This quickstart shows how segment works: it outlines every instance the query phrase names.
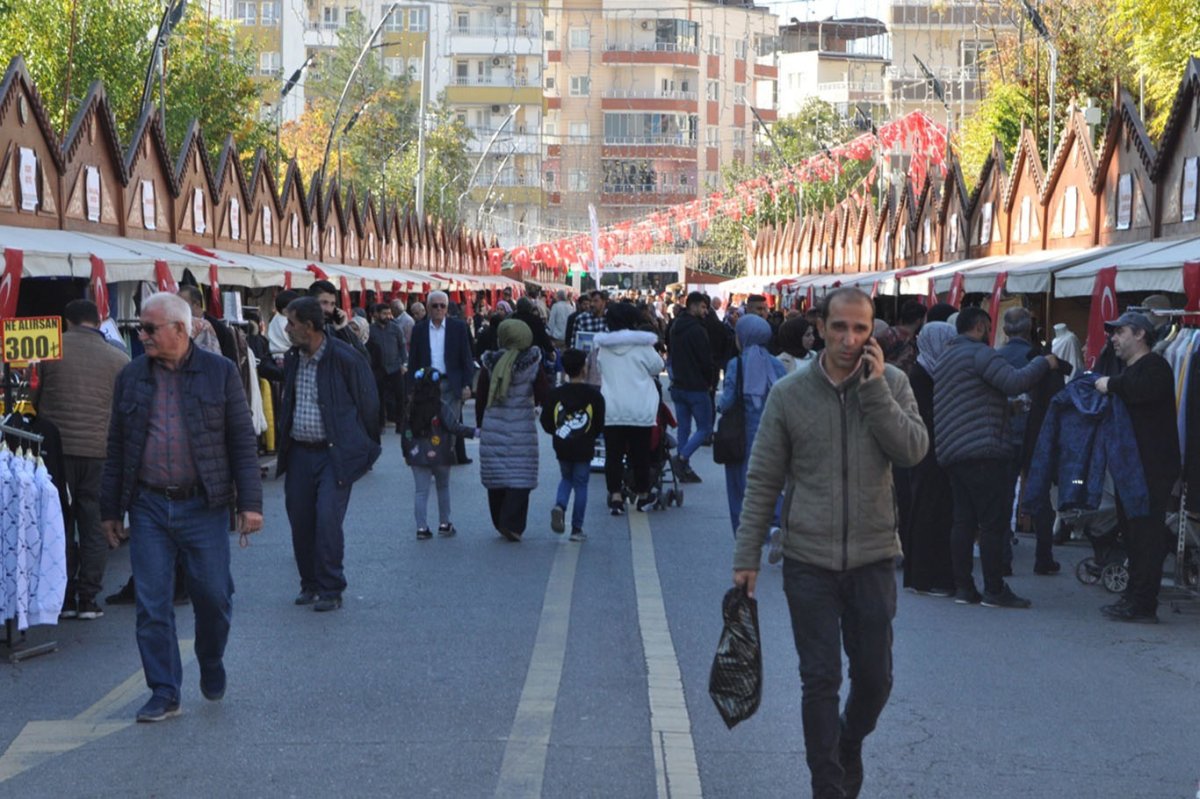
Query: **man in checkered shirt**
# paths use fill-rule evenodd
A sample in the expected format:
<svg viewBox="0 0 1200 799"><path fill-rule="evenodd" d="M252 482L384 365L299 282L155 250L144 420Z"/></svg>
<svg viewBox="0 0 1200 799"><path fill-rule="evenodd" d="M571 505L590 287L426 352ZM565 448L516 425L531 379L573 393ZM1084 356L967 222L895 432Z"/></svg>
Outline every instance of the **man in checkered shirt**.
<svg viewBox="0 0 1200 799"><path fill-rule="evenodd" d="M590 311L582 313L576 318L571 346L580 349L590 349L590 347L579 347L578 336L580 332L588 332L595 333L608 331L607 324L605 320L605 313L609 297L607 292L594 290L590 294Z"/></svg>

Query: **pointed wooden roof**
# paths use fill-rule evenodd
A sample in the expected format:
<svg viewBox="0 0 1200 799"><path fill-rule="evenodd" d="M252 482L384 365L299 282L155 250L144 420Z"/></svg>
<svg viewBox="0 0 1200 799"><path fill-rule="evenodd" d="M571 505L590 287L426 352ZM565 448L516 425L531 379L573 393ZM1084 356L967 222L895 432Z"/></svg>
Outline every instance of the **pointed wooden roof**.
<svg viewBox="0 0 1200 799"><path fill-rule="evenodd" d="M102 81L97 80L92 83L83 102L77 111L64 141L62 157L64 172L74 160L84 139L89 135L89 128L95 125L95 132L103 137L106 152L109 156L116 174L123 186L127 183L127 175L114 119Z"/></svg>
<svg viewBox="0 0 1200 799"><path fill-rule="evenodd" d="M1170 157L1191 115L1193 129L1200 127L1200 58L1193 56L1189 58L1159 141L1158 150L1151 174L1155 182L1160 179L1169 164Z"/></svg>
<svg viewBox="0 0 1200 799"><path fill-rule="evenodd" d="M1097 171L1092 193L1099 193L1108 164L1115 152L1119 142L1123 138L1137 151L1139 158L1147 173L1151 175L1158 157L1157 151L1145 130L1144 124L1137 111L1136 103L1126 90L1117 83L1113 108L1100 154L1097 159Z"/></svg>
<svg viewBox="0 0 1200 799"><path fill-rule="evenodd" d="M189 124L175 165L175 179L177 190L182 190L186 173L198 161L206 183L210 201L215 198L215 183L212 170L207 153L201 128L198 120L193 119Z"/></svg>
<svg viewBox="0 0 1200 799"><path fill-rule="evenodd" d="M1097 155L1094 148L1091 131L1081 110L1072 105L1069 110L1066 123L1050 164L1047 169L1043 186L1041 200L1043 204L1047 203L1060 179L1073 145L1078 142L1080 157L1089 181L1089 189L1096 184L1096 175L1098 171Z"/></svg>
<svg viewBox="0 0 1200 799"><path fill-rule="evenodd" d="M1034 183L1033 197L1040 198L1046 185L1045 172L1040 161L1037 142L1030 130L1023 127L1013 159L1013 167L1003 191L1002 200L1006 210L1011 211L1016 198L1016 188L1027 179L1032 179Z"/></svg>
<svg viewBox="0 0 1200 799"><path fill-rule="evenodd" d="M156 168L174 196L178 196L178 188L175 171L172 167L161 121L157 108L152 105L138 120L124 158L124 168L127 181L131 180L144 155L153 158Z"/></svg>
<svg viewBox="0 0 1200 799"><path fill-rule="evenodd" d="M64 165L58 137L49 121L44 104L29 74L22 55L16 55L10 61L0 86L0 119L7 117L13 103L20 102L18 94L22 95L44 140L48 153L60 174Z"/></svg>

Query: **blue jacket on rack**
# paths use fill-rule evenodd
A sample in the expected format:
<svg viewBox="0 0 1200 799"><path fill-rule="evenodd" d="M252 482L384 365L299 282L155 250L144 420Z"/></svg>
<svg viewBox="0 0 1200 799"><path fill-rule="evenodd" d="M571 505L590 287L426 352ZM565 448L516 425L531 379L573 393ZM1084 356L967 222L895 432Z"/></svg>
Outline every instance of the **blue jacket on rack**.
<svg viewBox="0 0 1200 799"><path fill-rule="evenodd" d="M1051 482L1058 484L1058 510L1063 511L1077 509L1094 510L1100 506L1106 469L1111 471L1117 492L1129 518L1141 517L1149 514L1149 493L1130 417L1124 404L1118 397L1099 393L1093 386L1099 374L1087 373L1074 380L1053 397L1039 435L1026 482L1024 507L1032 513L1044 508L1049 499Z"/></svg>

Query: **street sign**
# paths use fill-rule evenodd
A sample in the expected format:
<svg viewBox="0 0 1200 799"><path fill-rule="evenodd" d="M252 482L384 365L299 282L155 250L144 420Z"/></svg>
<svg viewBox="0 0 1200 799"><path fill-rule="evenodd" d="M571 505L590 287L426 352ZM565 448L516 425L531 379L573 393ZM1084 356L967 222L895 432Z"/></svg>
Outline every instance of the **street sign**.
<svg viewBox="0 0 1200 799"><path fill-rule="evenodd" d="M4 363L21 363L33 361L58 360L62 359L62 321L59 316L45 317L14 318L3 320L2 353Z"/></svg>

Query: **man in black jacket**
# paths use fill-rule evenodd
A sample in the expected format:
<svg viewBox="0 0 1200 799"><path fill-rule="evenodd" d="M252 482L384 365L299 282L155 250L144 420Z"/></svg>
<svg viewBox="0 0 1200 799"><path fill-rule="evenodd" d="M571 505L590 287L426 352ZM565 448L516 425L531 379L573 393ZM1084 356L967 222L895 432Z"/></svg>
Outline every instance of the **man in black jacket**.
<svg viewBox="0 0 1200 799"><path fill-rule="evenodd" d="M343 566L344 546L343 524L353 483L368 471L381 452L379 402L368 360L359 356L340 340L327 335L323 310L316 299L305 296L288 305L288 334L293 344L285 358L277 473L285 476L285 503L291 527L294 553L302 586L294 604L313 605L316 612L340 609L346 582Z"/></svg>
<svg viewBox="0 0 1200 799"><path fill-rule="evenodd" d="M339 305L339 290L328 280L318 280L313 282L309 288L309 296L317 299L324 313L325 325L324 335L340 340L349 345L365 359L369 360L369 354L364 344L349 324L350 318Z"/></svg>
<svg viewBox="0 0 1200 799"><path fill-rule="evenodd" d="M1150 498L1150 513L1144 517L1128 519L1119 493L1117 497L1118 519L1126 532L1129 561L1129 585L1120 601L1101 609L1106 616L1119 621L1153 623L1158 621L1156 613L1166 551L1166 532L1164 521L1172 490L1179 475L1181 458L1177 428L1174 373L1164 358L1152 350L1154 325L1144 314L1128 312L1106 324L1115 356L1126 366L1120 375L1099 378L1094 385L1100 393L1110 393L1122 399L1128 409Z"/></svg>
<svg viewBox="0 0 1200 799"><path fill-rule="evenodd" d="M680 443L676 463L681 482L700 483L700 478L690 466L690 458L712 431L713 417L709 391L713 384L713 359L709 336L703 324L708 308L707 300L700 291L688 294L685 312L676 318L671 328L669 343L671 383L670 392L676 408ZM693 419L697 428L692 432Z"/></svg>
<svg viewBox="0 0 1200 799"><path fill-rule="evenodd" d="M245 536L262 528L262 489L252 422L241 381L232 362L191 344L191 310L184 299L165 292L150 296L142 305L138 335L146 351L120 371L114 390L100 500L101 527L111 548L119 546L126 511L130 521L130 557L136 588L137 640L147 684L154 694L137 713L138 722L158 722L179 714L182 676L172 603L177 557L183 561L195 613L195 649L203 697L214 702L224 696L226 680L223 657L230 627L233 584L230 572L229 526L231 505L237 509L237 530Z"/></svg>

